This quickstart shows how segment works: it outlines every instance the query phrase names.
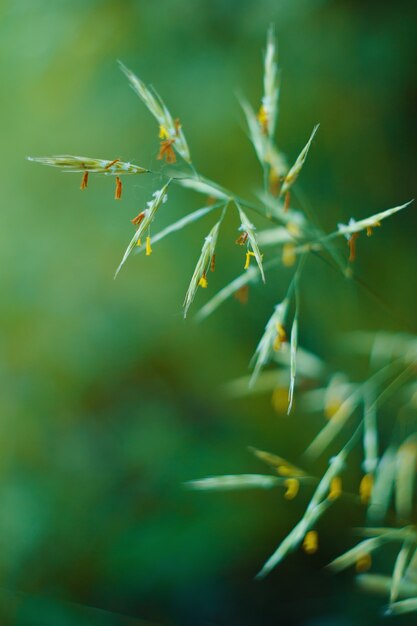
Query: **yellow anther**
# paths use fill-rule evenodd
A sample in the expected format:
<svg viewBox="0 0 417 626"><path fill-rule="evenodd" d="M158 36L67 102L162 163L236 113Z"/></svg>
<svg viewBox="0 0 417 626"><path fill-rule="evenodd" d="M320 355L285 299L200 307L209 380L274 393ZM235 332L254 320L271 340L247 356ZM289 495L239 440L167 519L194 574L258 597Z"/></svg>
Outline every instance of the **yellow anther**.
<svg viewBox="0 0 417 626"><path fill-rule="evenodd" d="M151 241L151 240L150 236L147 236L146 239L146 256L150 256L152 252Z"/></svg>
<svg viewBox="0 0 417 626"><path fill-rule="evenodd" d="M257 115L257 118L264 134L267 134L268 130L268 117L267 112L264 106L265 105L261 105Z"/></svg>
<svg viewBox="0 0 417 626"><path fill-rule="evenodd" d="M165 126L161 125L160 124L159 133L159 139L164 140L165 140L169 138L169 134Z"/></svg>
<svg viewBox="0 0 417 626"><path fill-rule="evenodd" d="M328 499L332 501L333 501L337 499L341 496L342 492L342 481L340 477L339 476L335 476L331 481L330 486L330 490L328 495Z"/></svg>
<svg viewBox="0 0 417 626"><path fill-rule="evenodd" d="M277 334L274 340L273 347L274 351L279 351L282 345L286 340L286 332L282 324L277 322L276 326L276 330Z"/></svg>
<svg viewBox="0 0 417 626"><path fill-rule="evenodd" d="M206 277L206 273L204 272L201 277L199 281L198 285L203 288L207 288L208 284L207 278Z"/></svg>
<svg viewBox="0 0 417 626"><path fill-rule="evenodd" d="M333 418L334 416L339 410L342 404L342 400L336 397L332 397L327 400L325 404L324 410L325 416L329 420Z"/></svg>
<svg viewBox="0 0 417 626"><path fill-rule="evenodd" d="M291 267L295 264L296 260L295 244L291 243L287 243L283 245L282 257L282 261L284 266L287 267Z"/></svg>
<svg viewBox="0 0 417 626"><path fill-rule="evenodd" d="M303 547L304 551L308 554L314 554L318 549L318 535L317 531L311 530L304 536Z"/></svg>
<svg viewBox="0 0 417 626"><path fill-rule="evenodd" d="M278 196L280 190L281 178L279 174L272 168L271 169L269 175L269 185L270 193L275 196Z"/></svg>
<svg viewBox="0 0 417 626"><path fill-rule="evenodd" d="M292 222L289 222L286 227L288 232L292 235L297 237L298 236L300 235L300 229L298 225Z"/></svg>
<svg viewBox="0 0 417 626"><path fill-rule="evenodd" d="M290 500L294 499L297 495L299 490L299 482L297 479L293 478L289 478L285 480L286 492L285 490L284 497L289 500Z"/></svg>
<svg viewBox="0 0 417 626"><path fill-rule="evenodd" d="M366 504L370 501L374 480L373 474L367 473L363 477L360 483L359 489L360 499L362 504Z"/></svg>
<svg viewBox="0 0 417 626"><path fill-rule="evenodd" d="M141 245L141 239L138 239L136 244L139 248Z"/></svg>
<svg viewBox="0 0 417 626"><path fill-rule="evenodd" d="M250 258L255 256L254 252L250 251L247 251L246 254L246 259L244 267L245 271L246 270L249 268L250 262Z"/></svg>
<svg viewBox="0 0 417 626"><path fill-rule="evenodd" d="M288 390L282 387L278 387L273 391L271 400L274 410L279 414L287 412L288 406Z"/></svg>
<svg viewBox="0 0 417 626"><path fill-rule="evenodd" d="M356 561L355 566L356 572L360 573L364 572L370 569L372 565L372 559L371 554L367 553L363 553L365 554L360 555Z"/></svg>
<svg viewBox="0 0 417 626"><path fill-rule="evenodd" d="M373 226L368 226L366 229L367 236L370 237L373 233L373 229L376 227L380 227L381 225L381 223L377 221L373 224L371 225Z"/></svg>

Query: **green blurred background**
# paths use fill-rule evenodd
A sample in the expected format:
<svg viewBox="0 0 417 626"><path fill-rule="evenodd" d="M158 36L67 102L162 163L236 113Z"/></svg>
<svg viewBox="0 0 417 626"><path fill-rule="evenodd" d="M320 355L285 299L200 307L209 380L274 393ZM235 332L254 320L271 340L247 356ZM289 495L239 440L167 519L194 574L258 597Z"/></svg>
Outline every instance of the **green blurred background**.
<svg viewBox="0 0 417 626"><path fill-rule="evenodd" d="M126 179L121 203L113 202L113 180L91 176L88 191L80 194L78 178L26 162L24 157L66 153L127 160L156 168L157 127L117 67L119 58L161 93L175 116L180 115L196 165L206 175L249 197L261 182L259 168L245 134L236 94L242 92L257 106L261 93L261 66L267 26L275 22L282 70L282 93L277 144L293 161L317 122L322 124L299 183L324 228L400 204L415 196L416 98L415 2L295 0L4 0L0 1L1 143L2 210L0 217L1 298L0 529L0 624L40 626L146 624L205 626L304 625L343 626L379 623L381 602L355 591L352 575L332 577L320 568L349 543L348 526L359 521L358 513L338 505L324 523L327 538L317 556L293 555L263 583L252 581L259 567L302 513L305 499L285 504L277 493L201 494L184 491L182 481L212 474L263 470L247 451L248 444L276 452L295 460L322 422L296 412L289 420L275 415L268 397L237 402L223 398L221 383L246 373L249 360L273 304L284 295L290 271L275 274L265 288L254 289L246 308L233 300L203 325L181 319L181 303L211 217L155 247L153 256L130 259L116 282L112 276L132 232L130 222L161 180ZM359 246L358 274L387 303L387 307L316 260L310 263L302 285L301 342L336 366L344 365L337 341L347 329L415 330L415 206L411 206ZM220 240L217 271L206 293L199 293L193 311L241 269L241 259L232 243L237 223ZM166 224L203 204L198 195L173 188L158 224Z"/></svg>

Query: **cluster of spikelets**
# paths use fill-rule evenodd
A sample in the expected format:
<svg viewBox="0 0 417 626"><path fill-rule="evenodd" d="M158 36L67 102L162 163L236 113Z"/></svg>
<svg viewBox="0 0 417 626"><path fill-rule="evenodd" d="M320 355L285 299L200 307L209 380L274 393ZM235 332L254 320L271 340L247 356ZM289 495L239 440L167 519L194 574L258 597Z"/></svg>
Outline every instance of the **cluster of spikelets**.
<svg viewBox="0 0 417 626"><path fill-rule="evenodd" d="M366 357L370 364L369 378L363 383L351 381L345 372L332 372L318 356L300 348L298 357L299 373L299 405L302 412L323 415L324 425L306 449L298 466L274 454L252 448L252 452L273 471L269 474L248 474L216 476L188 482L188 488L201 490L279 489L287 500L295 500L300 490L312 493L309 503L300 521L282 541L258 574L260 578L266 575L289 554L301 546L310 555L319 549L320 536L317 529L321 518L328 508L341 500L362 509L366 526L355 530L355 534L362 538L355 546L329 564L329 569L338 572L350 567L356 568L358 585L367 592L382 595L387 601L386 614L398 614L417 610L417 529L412 522L415 511L415 499L417 460L417 436L413 422L417 406L417 337L405 334L357 333L347 336L344 350L350 350L357 358ZM261 373L253 387L248 387L248 378L239 379L227 385L227 394L232 397L271 393L273 406L279 413L285 410L285 387L288 383L288 355L280 354L275 357L276 368ZM384 407L388 399L390 413L393 404L398 406L402 423L401 436L392 425L392 440L386 443L379 433L393 420ZM352 478L344 476L349 468L348 460L351 451L362 448L361 476L352 492ZM373 553L387 548L397 550L390 571L379 572L372 562ZM332 453L325 473L320 478L308 470L329 448Z"/></svg>
<svg viewBox="0 0 417 626"><path fill-rule="evenodd" d="M291 167L275 143L279 98L279 75L274 32L269 29L264 64L263 96L257 112L245 99L241 102L250 139L263 172L263 184L254 204L199 174L194 167L180 120L172 116L161 97L122 64L122 69L133 89L157 121L160 145L157 159L174 165L180 156L190 171L157 172L168 179L132 221L136 231L123 256L116 275L133 252L151 254L153 244L207 215L218 213L203 243L184 301L185 317L199 289L207 289L209 273L216 268L216 248L223 221L233 209L239 222L236 244L245 250L242 260L243 272L206 302L197 315L199 319L206 318L231 296L247 301L249 284L266 280L267 272L281 266L294 269L285 295L275 306L254 354L252 376L230 385L231 394L254 393L271 390L275 407L291 412L296 385L301 393L304 381L320 380L324 386L300 394L299 405L324 412L328 420L305 452L305 461L314 460L340 436L349 433L344 445L330 458L328 470L319 478L273 454L254 449L255 454L275 471L273 475L244 475L213 477L191 482L189 486L198 489L283 488L286 500L295 499L300 488L315 489L305 514L264 565L259 576L264 576L289 553L302 545L308 554L317 551L319 539L316 525L327 509L341 497L350 497L366 508L370 524L381 523L389 509L392 491L395 486L398 521L410 520L417 455L415 435L389 447L381 454L379 450L377 411L391 386L398 393L399 382L404 383L415 362L417 351L389 359L362 384L351 382L341 373L331 374L317 357L298 347L299 284L307 259L312 255L335 267L344 277L355 278L352 270L358 237L364 233L368 236L387 218L406 207L407 203L359 220L351 218L347 224L338 224L333 232L324 233L294 202L302 207L295 184L302 170L318 128L314 128L306 144ZM368 538L330 564L336 571L354 563L361 572L371 566L371 553L388 543L401 542L391 578L376 574L360 574L361 585L371 591L388 592L391 612L417 610L417 581L417 532L408 523L399 528L366 528L359 532ZM87 189L89 173L116 176L115 198L121 200L123 175L153 174L152 170L118 160L107 160L65 155L30 159L39 163L82 174L81 189ZM173 183L206 196L206 204L151 236L151 226L167 199L167 191ZM364 452L363 475L357 495L346 493L341 479L349 454L362 439ZM258 230L246 213L269 222L269 227ZM280 368L266 371L265 366L270 363L278 364ZM344 238L349 246L344 250L336 243ZM273 250L267 260L261 250Z"/></svg>

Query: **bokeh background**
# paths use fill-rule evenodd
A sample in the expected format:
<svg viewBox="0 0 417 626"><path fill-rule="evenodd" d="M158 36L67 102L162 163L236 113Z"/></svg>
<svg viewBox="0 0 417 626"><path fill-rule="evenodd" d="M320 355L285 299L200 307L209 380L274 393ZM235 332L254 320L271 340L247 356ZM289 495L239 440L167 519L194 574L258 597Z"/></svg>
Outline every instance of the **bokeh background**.
<svg viewBox="0 0 417 626"><path fill-rule="evenodd" d="M264 288L255 288L246 307L233 300L202 325L182 319L180 306L211 217L155 247L152 257L134 257L114 282L113 274L132 232L130 221L161 180L126 179L122 202L113 202L113 180L91 176L88 191L79 193L79 178L25 162L25 156L67 153L128 160L156 168L157 127L116 66L118 58L158 89L173 112L181 117L195 162L201 172L249 198L261 183L261 173L246 137L236 95L243 92L256 107L261 94L261 70L266 28L273 21L279 40L282 88L277 144L293 161L317 122L322 123L299 184L324 228L397 205L415 196L416 99L415 3L334 0L4 0L0 2L1 145L0 284L1 355L0 472L0 623L23 626L89 626L143 624L206 626L304 625L343 626L380 623L381 599L368 598L355 589L352 574L333 578L321 567L349 544L348 526L361 520L359 513L339 504L324 522L326 539L317 555L294 554L262 583L252 581L261 564L302 513L305 500L288 503L275 493L204 494L185 491L183 481L212 474L263 470L246 449L251 444L296 460L322 422L296 411L290 419L275 415L269 397L238 401L225 398L220 385L247 372L248 363L272 306L285 294L289 271L277 272ZM338 368L345 363L338 342L345 331L358 329L415 331L416 208L412 205L360 246L356 271L378 297L339 277L319 261L311 261L302 284L301 342ZM218 267L207 294L199 292L194 310L240 270L242 258L232 242L237 224L231 223L219 244ZM163 225L203 204L198 195L173 189L158 222Z"/></svg>

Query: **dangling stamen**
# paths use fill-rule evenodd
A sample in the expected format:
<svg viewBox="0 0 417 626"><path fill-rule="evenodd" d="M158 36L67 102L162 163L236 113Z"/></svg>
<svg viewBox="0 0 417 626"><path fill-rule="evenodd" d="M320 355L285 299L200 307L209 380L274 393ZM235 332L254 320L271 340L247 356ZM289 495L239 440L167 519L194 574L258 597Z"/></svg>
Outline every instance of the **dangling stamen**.
<svg viewBox="0 0 417 626"><path fill-rule="evenodd" d="M370 500L372 492L374 480L373 475L367 472L363 477L360 483L359 490L360 497L361 503L367 505Z"/></svg>
<svg viewBox="0 0 417 626"><path fill-rule="evenodd" d="M295 245L292 243L285 243L283 247L282 254L282 262L285 267L292 267L295 263L296 262L296 258Z"/></svg>
<svg viewBox="0 0 417 626"><path fill-rule="evenodd" d="M86 189L88 185L88 181L89 173L88 171L85 171L83 174L81 182L80 189L82 190Z"/></svg>
<svg viewBox="0 0 417 626"><path fill-rule="evenodd" d="M175 153L172 147L173 143L174 143L175 139L168 139L161 142L160 149L157 159L161 160L165 157L167 163L172 164L176 162L176 158Z"/></svg>
<svg viewBox="0 0 417 626"><path fill-rule="evenodd" d="M146 256L150 256L152 252L151 241L151 240L150 236L147 236L146 239Z"/></svg>
<svg viewBox="0 0 417 626"><path fill-rule="evenodd" d="M143 211L140 213L137 216L131 220L131 223L136 226L139 226L145 216L145 212Z"/></svg>
<svg viewBox="0 0 417 626"><path fill-rule="evenodd" d="M206 272L203 272L203 273L199 281L198 285L203 288L207 288L208 284L208 282L206 276Z"/></svg>
<svg viewBox="0 0 417 626"><path fill-rule="evenodd" d="M342 492L342 481L340 477L339 476L335 476L331 481L330 486L330 490L328 495L328 499L332 501L333 501L337 499L341 496Z"/></svg>
<svg viewBox="0 0 417 626"><path fill-rule="evenodd" d="M122 184L121 179L117 176L116 175L115 184L115 199L120 199L122 194Z"/></svg>
<svg viewBox="0 0 417 626"><path fill-rule="evenodd" d="M278 196L279 194L281 183L281 178L277 172L271 168L269 176L269 185L270 193L275 196Z"/></svg>
<svg viewBox="0 0 417 626"><path fill-rule="evenodd" d="M262 104L258 112L257 117L259 123L261 127L263 134L267 135L268 133L268 117L267 112L263 104Z"/></svg>
<svg viewBox="0 0 417 626"><path fill-rule="evenodd" d="M286 213L289 209L290 205L291 195L290 191L287 191L285 195L284 204L284 210Z"/></svg>
<svg viewBox="0 0 417 626"><path fill-rule="evenodd" d="M248 233L246 232L242 232L242 234L236 239L235 243L239 245L244 245L246 242L248 238Z"/></svg>
<svg viewBox="0 0 417 626"><path fill-rule="evenodd" d="M216 256L214 253L211 259L210 266L210 271L213 272L215 271L215 268Z"/></svg>
<svg viewBox="0 0 417 626"><path fill-rule="evenodd" d="M352 233L347 243L348 243L349 248L350 252L348 261L351 262L355 261L356 257L356 240L359 236L359 232L354 232L356 233Z"/></svg>
<svg viewBox="0 0 417 626"><path fill-rule="evenodd" d="M244 268L246 270L249 268L250 264L250 258L255 256L254 252L250 251L247 251L246 254L246 258Z"/></svg>
<svg viewBox="0 0 417 626"><path fill-rule="evenodd" d="M277 323L276 326L276 332L277 332L273 345L273 350L277 352L278 351L279 351L283 343L287 341L286 333L285 329L281 323Z"/></svg>
<svg viewBox="0 0 417 626"><path fill-rule="evenodd" d="M381 225L381 223L377 221L372 226L368 226L366 229L366 232L368 237L372 236L373 232L373 229L376 227L380 227Z"/></svg>
<svg viewBox="0 0 417 626"><path fill-rule="evenodd" d="M236 300L237 300L242 304L247 304L249 297L249 289L248 285L244 285L238 289L234 292L234 296Z"/></svg>
<svg viewBox="0 0 417 626"><path fill-rule="evenodd" d="M165 140L169 138L169 134L165 126L161 125L160 124L159 133L159 139L164 140Z"/></svg>
<svg viewBox="0 0 417 626"><path fill-rule="evenodd" d="M356 561L355 568L358 573L362 573L370 569L372 565L372 558L370 553L363 553Z"/></svg>
<svg viewBox="0 0 417 626"><path fill-rule="evenodd" d="M286 491L284 494L285 499L291 500L295 498L297 496L299 489L299 482L297 479L293 478L289 478L285 480Z"/></svg>

